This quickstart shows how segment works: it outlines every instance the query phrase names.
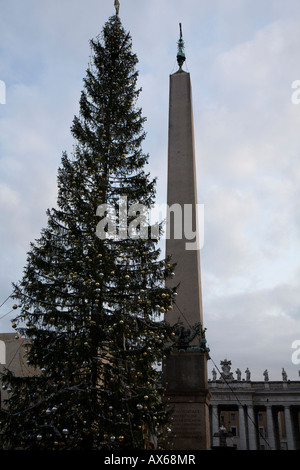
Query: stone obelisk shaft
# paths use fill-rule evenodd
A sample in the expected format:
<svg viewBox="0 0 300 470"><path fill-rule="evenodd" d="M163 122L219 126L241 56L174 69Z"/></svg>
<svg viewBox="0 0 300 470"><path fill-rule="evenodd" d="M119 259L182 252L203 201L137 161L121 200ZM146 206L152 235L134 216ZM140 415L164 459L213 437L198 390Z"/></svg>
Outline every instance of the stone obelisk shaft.
<svg viewBox="0 0 300 470"><path fill-rule="evenodd" d="M168 320L173 323L179 319L186 327L195 325L198 321L203 323L199 245L199 234L197 216L197 197L193 118L191 81L189 73L180 70L170 77L169 126L168 171L168 179L167 202L168 206L167 227L166 256L171 255L173 260L176 264L175 276L171 284L180 283L174 309Z"/></svg>

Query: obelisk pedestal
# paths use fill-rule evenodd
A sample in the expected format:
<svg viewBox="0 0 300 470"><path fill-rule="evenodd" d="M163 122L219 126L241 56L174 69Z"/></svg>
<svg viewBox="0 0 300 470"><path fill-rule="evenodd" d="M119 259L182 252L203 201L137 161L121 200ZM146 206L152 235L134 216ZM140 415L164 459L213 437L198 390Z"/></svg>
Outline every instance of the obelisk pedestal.
<svg viewBox="0 0 300 470"><path fill-rule="evenodd" d="M173 410L171 430L165 440L164 445L165 449L180 450L210 450L209 415L209 392L207 386L206 367L207 357L206 353L199 351L188 351L175 352L165 361L163 374L167 384L167 392L166 397L170 410Z"/></svg>

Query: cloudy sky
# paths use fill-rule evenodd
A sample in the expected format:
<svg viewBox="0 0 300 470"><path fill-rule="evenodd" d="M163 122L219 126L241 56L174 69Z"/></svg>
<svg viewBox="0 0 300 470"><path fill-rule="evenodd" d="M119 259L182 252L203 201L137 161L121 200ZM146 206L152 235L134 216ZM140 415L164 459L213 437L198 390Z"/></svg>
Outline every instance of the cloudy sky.
<svg viewBox="0 0 300 470"><path fill-rule="evenodd" d="M204 245L200 252L203 289L204 318L212 359L218 365L226 357L232 361L232 370L250 368L253 379L263 380L263 370L269 369L270 380L281 379L281 368L285 368L290 380L297 380L300 365L292 362L293 342L300 339L300 210L300 112L299 95L292 84L300 78L300 2L296 0L121 0L120 14L124 27L131 33L134 49L139 59L140 84L143 89L139 103L147 117L145 149L150 155L150 166L153 176L158 176L157 202L166 202L166 183L169 75L176 71L176 45L179 34L178 22L182 23L187 59L185 67L192 76L199 204L204 204L205 222ZM46 209L56 204L56 177L63 150L72 151L73 141L69 130L76 112L90 53L89 40L100 32L105 22L114 12L113 0L0 0L0 261L0 306L11 293L11 283L21 278L30 242L39 237L41 228L46 224ZM0 309L0 332L12 332L9 300ZM209 371L214 367L210 360Z"/></svg>

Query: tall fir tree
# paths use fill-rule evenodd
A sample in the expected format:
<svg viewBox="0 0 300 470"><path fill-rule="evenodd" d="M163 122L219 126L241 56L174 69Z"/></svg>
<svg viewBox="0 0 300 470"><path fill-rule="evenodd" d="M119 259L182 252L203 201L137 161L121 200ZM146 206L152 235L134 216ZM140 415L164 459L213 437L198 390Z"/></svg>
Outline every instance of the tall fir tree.
<svg viewBox="0 0 300 470"><path fill-rule="evenodd" d="M14 285L17 313L12 325L19 334L27 339L26 359L33 373L25 377L16 377L6 369L1 381L10 389L8 401L1 413L0 439L5 449L144 449L151 436L159 437L169 423L158 364L169 351L174 328L161 318L162 313L171 308L176 292L165 287L165 281L175 269L168 260L162 259L157 243L141 223L142 207L150 209L155 200L155 181L144 170L149 157L141 150L145 135L143 127L145 119L136 104L140 91L137 87L137 57L132 51L131 37L123 28L119 16L115 15L107 21L101 34L91 42L92 54L80 100L79 117L75 116L71 130L75 140L73 153L69 156L64 152L58 174L58 192L57 207L47 211L48 222L39 239L31 244L23 279ZM119 205L130 209L126 221Z"/></svg>

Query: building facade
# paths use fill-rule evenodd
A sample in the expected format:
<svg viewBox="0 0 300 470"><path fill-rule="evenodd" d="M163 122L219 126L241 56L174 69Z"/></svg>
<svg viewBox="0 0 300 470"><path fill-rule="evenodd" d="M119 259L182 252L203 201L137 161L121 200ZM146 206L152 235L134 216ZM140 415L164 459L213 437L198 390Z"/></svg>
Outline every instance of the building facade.
<svg viewBox="0 0 300 470"><path fill-rule="evenodd" d="M266 370L264 376L264 381L250 381L250 373L242 381L240 373L235 380L231 371L231 361L225 360L221 362L223 371L217 379L217 373L213 370L213 379L208 381L211 394L210 403L210 423L212 447L220 445L220 430L226 431L227 435L226 444L238 450L300 450L300 381L292 381L288 380L283 370L283 381L269 381Z"/></svg>

